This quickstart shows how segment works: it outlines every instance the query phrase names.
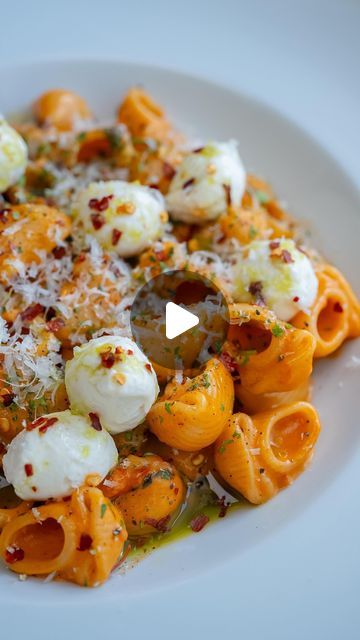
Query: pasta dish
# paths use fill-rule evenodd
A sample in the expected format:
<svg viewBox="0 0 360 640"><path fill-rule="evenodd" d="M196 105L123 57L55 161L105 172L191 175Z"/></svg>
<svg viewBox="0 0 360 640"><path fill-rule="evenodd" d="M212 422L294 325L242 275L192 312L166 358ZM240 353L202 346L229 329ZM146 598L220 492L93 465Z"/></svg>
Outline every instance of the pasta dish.
<svg viewBox="0 0 360 640"><path fill-rule="evenodd" d="M0 116L0 488L0 554L3 564L25 581L27 575L69 581L85 587L100 586L138 550L152 548L185 531L199 533L211 522L245 501L254 505L265 503L295 480L310 463L320 431L320 420L311 400L311 377L314 361L334 354L346 340L360 336L360 304L345 277L308 244L306 234L265 180L245 170L236 140L192 142L173 126L162 107L140 87L128 91L111 122L98 121L83 98L68 90L49 90L36 99L31 115L11 124ZM211 282L226 300L229 318L224 339L212 342L197 331L176 343L175 354L182 366L170 367L156 361L135 337L130 320L135 297L154 280L181 270ZM196 348L207 354L201 364L195 358Z"/></svg>

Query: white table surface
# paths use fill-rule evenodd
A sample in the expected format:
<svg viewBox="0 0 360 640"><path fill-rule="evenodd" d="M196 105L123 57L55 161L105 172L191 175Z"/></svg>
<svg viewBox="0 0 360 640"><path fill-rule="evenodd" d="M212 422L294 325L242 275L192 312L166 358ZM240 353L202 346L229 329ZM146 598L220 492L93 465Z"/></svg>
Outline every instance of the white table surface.
<svg viewBox="0 0 360 640"><path fill-rule="evenodd" d="M40 1L0 0L0 62L63 58L116 58L159 65L191 72L239 89L273 106L302 126L333 154L360 188L360 3L356 0L246 0L140 1L82 0ZM268 639L326 638L330 640L342 637L351 640L359 636L359 587L353 575L360 577L359 557L360 531L355 532L353 514L360 507L346 500L348 483L353 481L353 465L360 463L359 454L352 459L351 468L344 469L329 492L321 495L323 519L314 526L317 500L285 528L290 543L285 553L279 553L279 538L284 535L284 529L268 538L268 549L280 587L274 592L270 575L264 575L258 563L256 545L238 560L204 576L180 584L164 596L155 591L149 598L121 607L121 597L115 632L120 637L123 624L133 620L133 638L146 619L149 638L238 638L258 640L257 617L268 620ZM114 616L114 610L98 612L90 606L89 615L74 623L74 616L59 611L52 629L41 629L41 617L35 628L29 620L29 638L100 638L101 617ZM0 611L0 629L11 629L14 638L23 624L20 601L19 612ZM237 585L248 582L247 601L237 599ZM341 536L336 539L330 534L336 522L338 533L341 522ZM337 45L338 40L346 43L346 47ZM297 621L302 620L301 635Z"/></svg>

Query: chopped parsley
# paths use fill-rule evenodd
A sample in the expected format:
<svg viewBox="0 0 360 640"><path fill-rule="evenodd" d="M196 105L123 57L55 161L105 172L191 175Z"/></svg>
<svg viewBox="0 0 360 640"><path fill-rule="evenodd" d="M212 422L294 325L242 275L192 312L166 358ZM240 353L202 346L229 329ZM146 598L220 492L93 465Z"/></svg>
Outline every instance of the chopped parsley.
<svg viewBox="0 0 360 640"><path fill-rule="evenodd" d="M270 200L270 198L266 192L260 190L256 190L255 195L260 205L267 204Z"/></svg>
<svg viewBox="0 0 360 640"><path fill-rule="evenodd" d="M220 454L223 454L225 451L228 445L234 442L233 439L227 439L229 440L224 440L224 441L221 445L218 450Z"/></svg>
<svg viewBox="0 0 360 640"><path fill-rule="evenodd" d="M249 236L252 241L255 237L256 237L258 233L256 229L253 225L250 225L249 232Z"/></svg>
<svg viewBox="0 0 360 640"><path fill-rule="evenodd" d="M175 403L165 402L165 408L166 412L170 414L171 415L173 415L171 411L171 406Z"/></svg>
<svg viewBox="0 0 360 640"><path fill-rule="evenodd" d="M284 334L284 330L280 325L276 324L271 328L271 330L272 334L276 337L280 337Z"/></svg>

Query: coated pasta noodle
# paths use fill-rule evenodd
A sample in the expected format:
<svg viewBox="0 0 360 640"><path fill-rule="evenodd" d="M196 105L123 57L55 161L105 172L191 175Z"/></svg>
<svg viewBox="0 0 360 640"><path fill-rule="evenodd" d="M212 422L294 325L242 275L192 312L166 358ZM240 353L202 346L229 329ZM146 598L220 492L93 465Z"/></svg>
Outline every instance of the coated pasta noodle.
<svg viewBox="0 0 360 640"><path fill-rule="evenodd" d="M143 88L133 86L122 99L113 122L101 123L83 97L65 88L48 89L34 102L32 118L12 126L0 117L0 470L9 484L0 491L0 553L4 566L17 575L69 581L83 587L99 587L116 571L166 541L190 531L198 533L214 518L226 516L229 498L261 505L293 482L312 460L320 430L319 417L311 401L313 363L336 352L346 340L360 336L360 304L346 278L303 241L302 229L264 178L246 172L236 140L204 140L195 144L175 128L162 105ZM206 331L180 337L185 370L174 371L151 361L130 336L130 311L137 292L148 281L166 271L189 270L208 278L223 294L230 309L225 341L208 345ZM208 359L195 369L186 369L200 349L207 352ZM221 488L220 496L212 489L214 477Z"/></svg>

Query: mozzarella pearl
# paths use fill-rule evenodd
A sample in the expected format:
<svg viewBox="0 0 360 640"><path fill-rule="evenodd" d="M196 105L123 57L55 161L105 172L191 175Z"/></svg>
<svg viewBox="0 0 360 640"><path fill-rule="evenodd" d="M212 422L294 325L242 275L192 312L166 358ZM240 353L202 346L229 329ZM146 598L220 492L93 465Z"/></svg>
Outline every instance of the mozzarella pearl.
<svg viewBox="0 0 360 640"><path fill-rule="evenodd" d="M69 410L45 415L39 421L39 425L31 430L24 429L11 442L3 459L3 466L6 479L14 488L16 494L23 500L46 500L52 498L60 498L68 495L76 488L84 484L88 475L98 477L99 483L117 462L117 449L111 436L104 430L98 431L93 427L89 418L72 414Z"/></svg>
<svg viewBox="0 0 360 640"><path fill-rule="evenodd" d="M239 256L233 270L233 296L236 301L247 302L254 302L260 296L267 307L274 311L278 318L284 321L288 321L300 310L308 312L313 304L317 295L318 283L316 275L310 259L301 251L297 248L293 240L286 239L270 240L255 241L243 248L242 252Z"/></svg>
<svg viewBox="0 0 360 640"><path fill-rule="evenodd" d="M227 143L210 143L202 148L192 152L184 158L171 182L166 200L168 209L173 219L192 224L201 224L215 219L227 210L230 203L234 206L240 205L245 188L246 180L246 174L234 140Z"/></svg>
<svg viewBox="0 0 360 640"><path fill-rule="evenodd" d="M27 147L25 142L15 129L13 128L0 116L0 193L5 191L17 182L24 173L27 161Z"/></svg>
<svg viewBox="0 0 360 640"><path fill-rule="evenodd" d="M160 192L138 184L121 181L102 181L91 183L86 189L81 192L73 213L75 217L82 225L86 233L93 235L102 247L108 250L116 252L120 257L128 257L137 255L159 238L163 229L163 224L167 219L164 200Z"/></svg>
<svg viewBox="0 0 360 640"><path fill-rule="evenodd" d="M65 383L72 411L81 414L95 412L99 416L102 426L112 434L116 434L134 428L142 422L156 399L159 392L157 377L149 361L133 341L127 338L116 336L104 336L90 341L79 347L75 347L73 359L67 362L65 373Z"/></svg>

